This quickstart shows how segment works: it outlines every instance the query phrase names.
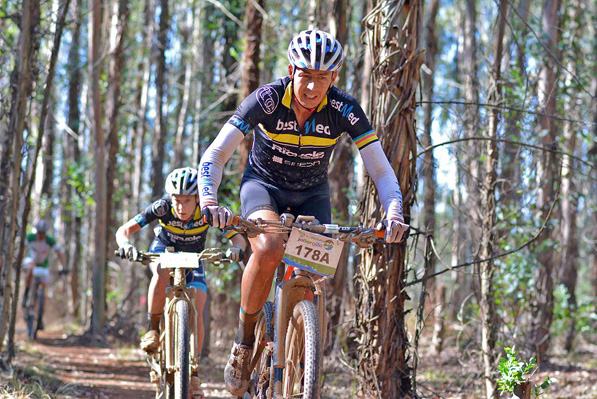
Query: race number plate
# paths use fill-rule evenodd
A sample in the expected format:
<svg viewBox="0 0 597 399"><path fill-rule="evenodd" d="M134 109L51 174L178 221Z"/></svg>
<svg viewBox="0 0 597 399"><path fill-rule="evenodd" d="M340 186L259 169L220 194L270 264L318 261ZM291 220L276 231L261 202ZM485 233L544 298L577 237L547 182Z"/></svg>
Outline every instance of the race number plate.
<svg viewBox="0 0 597 399"><path fill-rule="evenodd" d="M322 275L334 275L339 262L344 244L344 242L320 235L293 228L287 242L284 257L284 262L289 265L314 273Z"/></svg>
<svg viewBox="0 0 597 399"><path fill-rule="evenodd" d="M197 268L199 265L199 261L196 253L184 253L186 252L170 253L166 252L160 254L160 263L162 268Z"/></svg>

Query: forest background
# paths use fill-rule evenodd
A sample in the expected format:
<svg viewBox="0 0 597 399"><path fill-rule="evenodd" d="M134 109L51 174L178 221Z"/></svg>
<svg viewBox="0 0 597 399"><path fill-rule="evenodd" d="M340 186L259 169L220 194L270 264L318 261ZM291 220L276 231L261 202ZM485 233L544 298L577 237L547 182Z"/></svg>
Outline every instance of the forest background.
<svg viewBox="0 0 597 399"><path fill-rule="evenodd" d="M360 254L354 248L346 254L346 266L330 286L328 306L332 316L331 353L349 364L362 364L368 342L382 355L355 372L362 392L390 389L412 392L420 389L414 379L419 343L429 346L428 357L452 346L466 359L465 365L485 376L485 395L495 396L498 360L505 347L516 346L522 357L534 356L543 364L556 352L595 351L597 276L597 170L597 4L584 0L544 0L388 1L314 0L302 3L266 1L171 0L0 0L0 341L8 364L15 355L14 325L25 233L37 219L49 219L67 257L71 274L51 289L67 303L61 316L93 332L136 337L144 327L142 302L147 281L143 271L113 257L115 229L163 194L164 177L175 167L193 166L239 103L255 88L287 74L286 46L295 33L312 25L333 32L344 45L347 58L337 86L359 99L381 138L403 188L407 213L416 235L398 252ZM330 167L335 222L354 224L380 219L380 211L353 143L340 140ZM238 309L240 268L209 270L212 312L226 316L212 322L212 336L230 337ZM238 190L250 143L244 143L227 166L219 200L239 212ZM390 315L388 322L402 337L395 352L385 353L382 346L393 338L367 326L366 316ZM385 367L401 376L394 387L375 387L374 381ZM154 233L149 228L134 241L139 248L146 248ZM219 234L212 234L208 246L227 246ZM398 275L378 265L390 260ZM397 296L399 307L384 310ZM58 264L53 261L51 270L56 278Z"/></svg>

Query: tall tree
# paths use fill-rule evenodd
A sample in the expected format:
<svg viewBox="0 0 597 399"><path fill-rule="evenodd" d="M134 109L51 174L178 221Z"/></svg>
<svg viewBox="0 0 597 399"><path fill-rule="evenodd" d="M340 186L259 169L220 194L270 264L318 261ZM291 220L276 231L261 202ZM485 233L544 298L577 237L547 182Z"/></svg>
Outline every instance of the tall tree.
<svg viewBox="0 0 597 399"><path fill-rule="evenodd" d="M264 0L256 0L252 1L247 1L245 12L245 43L242 61L240 96L240 102L248 97L259 85L259 67L260 57L261 35L263 20L262 12L265 2ZM243 172L246 166L248 159L248 155L252 147L253 141L253 133L249 133L242 142L239 149L239 173Z"/></svg>
<svg viewBox="0 0 597 399"><path fill-rule="evenodd" d="M167 91L166 82L166 58L165 54L168 44L167 40L170 21L169 4L169 0L160 0L160 18L159 29L157 35L157 62L156 73L156 106L155 133L152 143L152 200L162 196L164 184L164 178L163 169L165 157L165 147L167 132L167 122L164 110L167 106L168 102L166 96Z"/></svg>
<svg viewBox="0 0 597 399"><path fill-rule="evenodd" d="M435 28L437 15L439 7L439 0L432 0L429 9L429 14L426 24L425 51L425 63L429 72L422 74L423 88L423 99L424 127L421 142L422 148L430 148L432 144L431 132L432 122L435 66L438 49ZM423 163L421 168L424 181L424 227L426 232L435 236L436 217L435 213L436 179L435 173L436 163L433 150L429 149L424 154ZM430 296L430 304L434 309L441 310L441 305L438 301L443 301L443 297L436 295L435 279L428 279L426 289ZM443 321L441 314L434 318L435 327L432 341L434 350L438 354L441 350L441 339L439 335L443 329L442 325ZM433 273L435 269L436 257L432 252L426 264L429 269L428 273Z"/></svg>
<svg viewBox="0 0 597 399"><path fill-rule="evenodd" d="M561 183L561 208L562 212L561 231L562 242L561 257L561 264L559 272L559 279L566 288L568 293L568 306L570 313L570 324L567 331L564 346L567 351L571 352L576 330L576 317L577 303L576 286L578 274L578 259L579 251L577 226L578 204L578 197L576 180L579 175L579 170L575 159L577 135L577 124L567 119L564 123L563 130L565 155L562 160ZM578 39L583 35L580 24L582 11L586 6L582 0L576 0L566 7L567 20L570 27L565 31L570 34L566 44L568 51L566 64L569 70L578 75L577 65L582 62L582 51L577 47ZM563 86L568 88L569 98L565 105L565 113L569 118L582 119L578 112L578 104L580 99L579 90L569 73Z"/></svg>
<svg viewBox="0 0 597 399"><path fill-rule="evenodd" d="M106 289L105 285L106 273L107 202L106 155L106 141L102 124L103 113L100 89L100 83L103 61L103 57L101 53L102 39L102 16L103 4L102 0L91 0L89 4L89 16L88 49L90 130L94 139L95 149L94 153L95 169L95 211L94 236L93 289L93 310L91 324L91 331L96 334L103 328L106 318Z"/></svg>
<svg viewBox="0 0 597 399"><path fill-rule="evenodd" d="M481 232L481 247L479 253L480 259L487 259L479 264L479 268L481 295L479 304L481 321L481 342L486 392L487 399L495 399L498 395L496 379L494 373L497 355L495 351L496 335L498 329L493 278L495 273L494 262L491 258L495 255L496 239L495 235L496 215L496 192L498 160L498 130L499 108L494 107L490 109L487 131L488 140L486 141L485 160L485 173L482 191L482 198L484 206L483 221ZM497 28L494 38L493 61L488 98L488 104L499 104L502 98L502 85L501 66L503 55L503 43L507 14L508 0L500 0L497 21Z"/></svg>
<svg viewBox="0 0 597 399"><path fill-rule="evenodd" d="M406 222L410 223L410 207L414 200L415 164L411 159L416 159L416 135L414 124L415 94L419 79L419 69L424 57L419 48L420 1L379 1L365 19L366 34L375 67L373 74L374 84L371 89L372 122L390 162L397 174L404 197L404 214ZM411 381L406 361L407 339L404 321L404 305L406 294L403 289L405 273L405 260L406 244L384 246L365 253L357 278L358 285L355 321L361 339L359 347L359 389L361 397L403 398L411 396ZM367 223L374 223L383 219L383 211L378 201L373 183L368 181L364 196L359 206Z"/></svg>
<svg viewBox="0 0 597 399"><path fill-rule="evenodd" d="M13 295L11 269L14 254L17 226L13 221L18 220L17 213L19 198L19 186L21 175L21 166L23 139L28 103L38 71L35 61L39 48L40 3L36 0L24 0L20 17L20 32L15 66L11 76L11 104L8 128L3 132L3 143L0 162L0 184L7 187L1 191L5 194L0 197L0 249L0 298L0 348L3 343L8 325L10 299Z"/></svg>
<svg viewBox="0 0 597 399"><path fill-rule="evenodd" d="M193 68L191 49L191 34L194 29L194 25L195 20L192 13L188 12L188 1L184 0L182 4L183 14L180 25L182 54L181 55L181 72L178 80L179 94L177 109L175 113L177 123L176 128L174 148L173 168L179 168L186 164L185 157L185 149L187 146L185 142L187 120L191 95L192 66Z"/></svg>
<svg viewBox="0 0 597 399"><path fill-rule="evenodd" d="M106 242L107 246L105 252L109 253L108 243L112 244L110 239L113 235L116 222L113 206L117 175L117 166L116 157L118 150L118 140L119 114L121 106L121 74L124 64L124 45L129 17L128 0L111 0L111 15L108 41L109 47L108 84L105 98L106 116L106 127L107 137L106 141L107 151L107 169L106 176L107 184L106 195L107 201L106 208L108 217L107 221Z"/></svg>
<svg viewBox="0 0 597 399"><path fill-rule="evenodd" d="M541 68L537 88L540 113L537 118L538 135L545 149L557 148L558 132L556 120L551 117L556 111L557 88L556 83L556 71L557 59L555 59L556 47L559 41L559 33L558 18L561 0L545 0L542 16L542 24L544 45L551 53L545 57L545 62ZM552 238L553 230L552 225L548 223L537 242L538 247L543 248L538 255L538 269L534 318L532 323L531 340L536 352L538 361L542 361L549 345L550 337L550 328L553 317L554 298L553 294L554 286L553 278L555 259L555 254L550 248L549 242ZM547 150L542 153L542 157L537 166L537 179L539 190L537 205L538 216L544 220L548 218L552 204L556 199L556 183L558 176L558 163L554 151Z"/></svg>
<svg viewBox="0 0 597 399"><path fill-rule="evenodd" d="M145 138L148 127L147 116L151 70L152 47L154 32L154 20L153 18L155 5L154 0L145 0L144 4L142 33L143 37L142 55L137 68L139 72L137 84L137 95L135 99L135 108L138 112L135 119L134 150L134 161L132 181L133 204L136 209L141 208L141 192L142 192L144 156Z"/></svg>
<svg viewBox="0 0 597 399"><path fill-rule="evenodd" d="M74 0L72 10L72 16L73 22L71 34L71 46L69 50L67 71L68 79L68 97L67 134L64 134L65 146L68 150L69 159L63 159L70 167L71 171L76 177L80 169L81 155L79 142L82 131L81 126L80 111L81 63L80 49L82 0ZM74 183L68 186L69 195L67 195L68 201L65 205L67 215L63 219L68 225L63 229L73 235L68 239L64 238L67 246L68 265L70 272L70 281L71 301L70 310L72 315L76 317L80 315L80 307L79 284L80 280L79 273L82 267L81 262L81 240L82 212L77 205L83 203L80 192Z"/></svg>

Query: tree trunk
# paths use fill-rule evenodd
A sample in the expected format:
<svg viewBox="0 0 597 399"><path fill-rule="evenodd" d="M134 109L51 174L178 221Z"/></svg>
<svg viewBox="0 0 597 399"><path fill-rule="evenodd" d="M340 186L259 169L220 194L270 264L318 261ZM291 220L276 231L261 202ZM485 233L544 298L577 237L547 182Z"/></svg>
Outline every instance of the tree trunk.
<svg viewBox="0 0 597 399"><path fill-rule="evenodd" d="M24 0L20 17L20 33L15 67L11 77L11 105L8 128L4 142L6 146L2 152L2 158L0 162L0 184L8 186L0 197L0 246L3 250L0 255L0 350L3 345L8 326L10 303L13 296L12 277L12 265L14 254L17 225L13 221L18 220L17 213L19 198L19 183L21 175L21 166L23 138L28 101L32 91L33 83L37 78L38 71L36 63L36 56L39 49L39 39L40 5L39 1Z"/></svg>
<svg viewBox="0 0 597 399"><path fill-rule="evenodd" d="M564 346L567 352L571 352L576 331L576 312L577 308L576 287L578 272L578 258L579 252L578 243L579 239L577 231L578 193L575 177L579 176L580 171L574 158L576 151L576 140L578 125L570 121L565 121L563 130L564 140L564 150L567 155L563 155L561 178L561 199L562 219L561 226L562 258L559 273L559 280L566 288L568 292L568 308L570 312L570 323L566 334ZM571 76L567 75L566 87L570 89L570 98L566 103L566 115L570 118L583 119L577 111L580 98L577 88ZM582 5L581 0L576 0L565 9L572 21L577 21L581 20ZM574 24L572 38L582 37L581 24ZM577 71L577 58L568 59L568 70ZM570 47L577 50L575 40L571 41ZM574 55L583 53L579 51Z"/></svg>
<svg viewBox="0 0 597 399"><path fill-rule="evenodd" d="M192 68L193 68L190 45L190 35L194 28L194 19L191 13L187 12L188 8L187 0L184 0L181 8L185 11L186 15L182 18L180 32L181 30L182 44L181 67L182 71L178 84L181 89L179 89L179 98L176 116L177 121L174 147L173 168L179 168L186 164L185 159L185 148L187 147L185 141L185 135L191 90Z"/></svg>
<svg viewBox="0 0 597 399"><path fill-rule="evenodd" d="M538 262L539 274L537 280L534 318L532 323L531 342L535 349L538 363L543 360L549 345L549 331L553 316L554 298L553 294L554 286L553 279L555 254L548 242L553 236L553 226L548 223L545 229L537 241L537 246L542 249L538 255ZM556 111L557 88L556 83L556 63L552 58L547 57L539 75L538 86L538 108L544 111L543 115L538 115L538 133L543 148L555 148L557 144L557 131L556 120L545 115L554 115ZM542 221L548 217L552 204L556 199L557 162L554 152L544 151L542 158L537 166L537 181L539 189L539 197L537 201L538 216ZM554 55L559 38L558 17L560 5L560 0L546 0L543 11L542 20L544 34L547 39L546 46Z"/></svg>
<svg viewBox="0 0 597 399"><path fill-rule="evenodd" d="M94 158L95 164L95 224L93 229L95 238L94 247L93 278L93 308L91 324L91 331L96 335L103 327L106 320L106 295L105 291L106 259L107 209L106 149L106 145L102 123L102 106L100 88L100 78L102 69L101 36L102 0L92 0L89 4L89 44L88 48L89 60L89 95L90 129L94 138L95 154Z"/></svg>
<svg viewBox="0 0 597 399"><path fill-rule="evenodd" d="M105 98L107 122L107 139L106 143L107 161L106 181L107 179L106 194L107 201L106 205L107 217L106 244L105 253L109 254L112 246L114 231L116 224L113 199L117 182L117 164L116 157L118 150L118 124L121 101L120 97L121 87L121 72L124 66L124 43L126 35L129 17L128 0L112 0L112 8L109 35L109 41L110 57L108 71L108 85Z"/></svg>
<svg viewBox="0 0 597 399"><path fill-rule="evenodd" d="M166 80L166 65L165 52L168 47L167 38L170 23L169 6L169 0L160 0L160 6L161 10L159 28L157 36L157 48L156 89L156 107L155 134L152 144L152 177L151 181L152 191L152 201L161 197L164 190L164 176L163 171L165 152L165 146L167 131L167 122L164 113L165 104L168 104L166 93L167 93Z"/></svg>
<svg viewBox="0 0 597 399"><path fill-rule="evenodd" d="M479 311L481 319L482 351L486 392L487 399L497 398L498 394L495 373L497 355L495 349L497 332L499 328L495 305L495 298L493 278L495 271L493 260L488 260L479 264L480 274L481 297L479 304ZM489 259L495 255L495 248L497 244L495 235L496 215L496 190L499 153L497 144L498 132L499 108L493 107L490 111L487 131L489 140L486 141L486 162L482 196L484 207L480 254L480 259ZM499 104L502 98L501 67L503 52L503 41L507 15L507 0L500 1L493 55L493 62L490 87L494 89L489 92L488 99L489 104Z"/></svg>
<svg viewBox="0 0 597 399"><path fill-rule="evenodd" d="M404 197L404 214L406 221L410 223L410 208L414 200L415 172L416 165L409 160L416 159L416 134L414 126L415 95L419 77L419 68L425 58L418 48L418 32L420 21L420 2L415 1L405 2L380 1L365 19L366 34L376 68L373 72L374 85L371 94L372 123L392 166L396 170ZM406 351L408 343L404 321L404 303L407 296L403 290L405 271L405 244L376 246L374 251L367 251L357 277L356 327L361 338L358 351L359 379L358 393L359 397L408 398L412 395L410 373L406 361ZM372 224L383 219L382 209L379 204L373 184L370 180L360 205L365 223Z"/></svg>
<svg viewBox="0 0 597 399"><path fill-rule="evenodd" d="M241 82L241 88L240 97L241 101L248 97L259 85L259 70L260 54L261 36L263 17L261 13L255 6L252 1L248 1L245 10L245 44L242 63ZM253 133L246 135L239 148L239 158L238 172L241 176L247 165L249 153L253 144ZM258 5L263 9L265 2L264 0L255 0Z"/></svg>
<svg viewBox="0 0 597 399"><path fill-rule="evenodd" d="M437 54L437 40L435 34L435 22L439 6L439 0L432 0L430 7L428 20L426 26L426 36L425 40L426 46L425 63L430 72L422 74L423 86L423 96L424 130L421 139L421 144L424 149L432 146L431 130L433 105L430 103L433 99L434 87L435 58ZM435 177L435 165L436 161L432 150L429 150L424 153L423 163L421 168L424 181L424 207L423 211L424 227L426 233L435 236L435 228L436 224L435 207L436 184ZM438 305L435 295L435 279L433 278L426 281L426 290L430 297L426 309L428 310ZM432 252L426 265L431 269L427 272L431 274L435 273L436 256ZM441 322L438 319L433 322Z"/></svg>

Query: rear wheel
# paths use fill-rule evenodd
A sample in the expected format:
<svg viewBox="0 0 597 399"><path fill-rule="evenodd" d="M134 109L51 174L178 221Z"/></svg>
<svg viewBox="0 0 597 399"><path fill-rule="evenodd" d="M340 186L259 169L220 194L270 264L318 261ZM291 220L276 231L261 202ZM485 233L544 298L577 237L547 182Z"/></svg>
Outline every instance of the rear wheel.
<svg viewBox="0 0 597 399"><path fill-rule="evenodd" d="M319 318L315 304L304 299L294 307L293 314L288 325L285 348L286 356L286 365L284 369L282 382L283 396L287 397L309 399L319 399L320 390L319 383L319 377L321 365L321 354Z"/></svg>
<svg viewBox="0 0 597 399"><path fill-rule="evenodd" d="M188 399L189 395L189 376L190 372L189 345L189 309L187 301L180 300L175 304L176 314L176 343L175 347L176 353L176 363L177 367L174 374L175 399Z"/></svg>

